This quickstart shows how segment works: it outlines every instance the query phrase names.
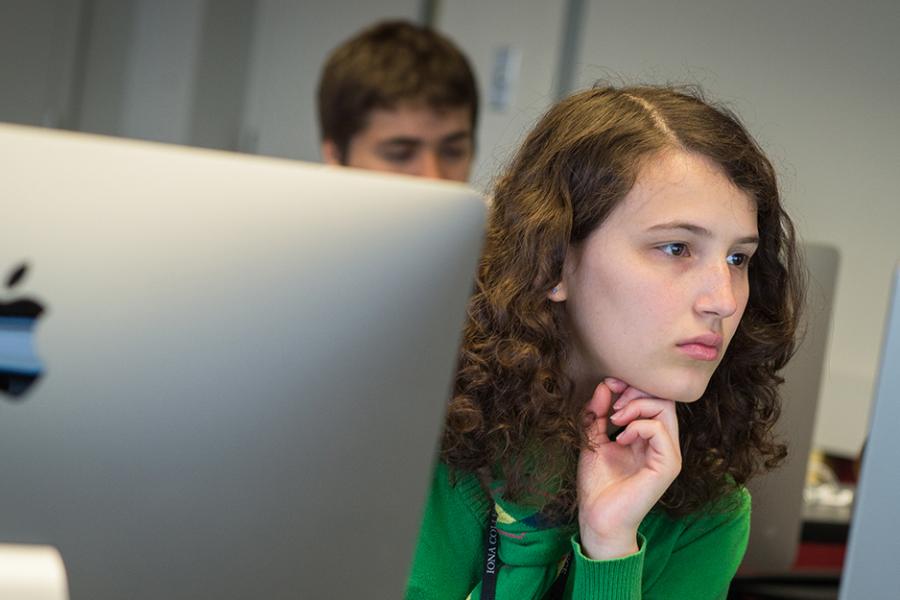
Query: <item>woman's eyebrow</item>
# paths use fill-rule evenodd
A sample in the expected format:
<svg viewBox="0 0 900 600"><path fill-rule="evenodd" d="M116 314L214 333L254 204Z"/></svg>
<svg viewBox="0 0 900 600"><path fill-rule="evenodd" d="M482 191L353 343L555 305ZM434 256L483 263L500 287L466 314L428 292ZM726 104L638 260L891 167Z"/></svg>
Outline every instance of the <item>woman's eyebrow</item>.
<svg viewBox="0 0 900 600"><path fill-rule="evenodd" d="M649 227L647 231L668 230L684 230L701 237L713 237L712 232L708 229L694 223L679 221L673 221L659 224ZM759 244L759 236L746 236L740 238L734 241L739 244Z"/></svg>

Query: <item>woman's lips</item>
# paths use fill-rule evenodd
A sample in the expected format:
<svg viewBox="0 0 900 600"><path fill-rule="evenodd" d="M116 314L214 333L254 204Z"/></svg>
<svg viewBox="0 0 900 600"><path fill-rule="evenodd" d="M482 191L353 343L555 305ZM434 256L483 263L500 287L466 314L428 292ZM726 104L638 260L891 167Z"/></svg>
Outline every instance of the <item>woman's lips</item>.
<svg viewBox="0 0 900 600"><path fill-rule="evenodd" d="M721 335L714 333L709 333L678 343L677 346L681 351L693 359L707 361L713 361L717 359L722 345L723 339Z"/></svg>
<svg viewBox="0 0 900 600"><path fill-rule="evenodd" d="M681 351L693 359L707 361L713 361L717 359L720 350L716 347L698 343L688 343L686 344L679 344L678 347Z"/></svg>

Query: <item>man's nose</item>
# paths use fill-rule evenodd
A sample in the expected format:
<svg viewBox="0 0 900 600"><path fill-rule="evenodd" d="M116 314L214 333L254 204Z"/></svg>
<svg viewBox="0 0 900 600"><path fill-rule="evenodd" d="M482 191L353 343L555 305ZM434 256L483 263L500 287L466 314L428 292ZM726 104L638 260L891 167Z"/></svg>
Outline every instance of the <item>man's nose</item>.
<svg viewBox="0 0 900 600"><path fill-rule="evenodd" d="M440 159L436 152L427 150L422 153L419 172L416 174L423 177L435 179L444 179L444 174Z"/></svg>

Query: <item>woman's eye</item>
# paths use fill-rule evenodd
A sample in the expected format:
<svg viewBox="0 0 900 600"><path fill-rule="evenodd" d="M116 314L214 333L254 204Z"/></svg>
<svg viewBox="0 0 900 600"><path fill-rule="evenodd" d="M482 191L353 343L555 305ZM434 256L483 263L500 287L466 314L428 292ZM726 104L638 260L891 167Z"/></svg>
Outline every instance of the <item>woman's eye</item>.
<svg viewBox="0 0 900 600"><path fill-rule="evenodd" d="M748 255L741 253L737 253L730 255L727 259L728 263L733 266L745 266L749 260Z"/></svg>
<svg viewBox="0 0 900 600"><path fill-rule="evenodd" d="M690 255L688 249L687 245L684 243L668 243L659 247L663 252L672 256L681 257L685 257Z"/></svg>

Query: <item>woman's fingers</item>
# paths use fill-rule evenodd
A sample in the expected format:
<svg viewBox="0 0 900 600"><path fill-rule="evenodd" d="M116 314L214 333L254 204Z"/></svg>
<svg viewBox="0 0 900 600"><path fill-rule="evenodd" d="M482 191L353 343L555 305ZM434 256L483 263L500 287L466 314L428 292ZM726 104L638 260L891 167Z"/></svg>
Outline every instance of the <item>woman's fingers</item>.
<svg viewBox="0 0 900 600"><path fill-rule="evenodd" d="M612 392L616 394L621 394L629 387L627 383L621 380L611 377L607 377L603 381Z"/></svg>
<svg viewBox="0 0 900 600"><path fill-rule="evenodd" d="M605 419L610 411L610 406L612 402L612 392L605 382L601 382L595 389L591 399L585 408L586 412L600 419Z"/></svg>
<svg viewBox="0 0 900 600"><path fill-rule="evenodd" d="M607 417L609 413L612 402L612 392L608 386L604 383L600 383L595 389L591 399L585 409L587 420L587 436L590 443L594 445L607 442L608 438L606 434L607 422Z"/></svg>
<svg viewBox="0 0 900 600"><path fill-rule="evenodd" d="M633 422L640 419L657 420L662 422L671 437L676 440L678 439L677 419L673 401L656 398L615 378L606 378L596 387L591 399L585 408L587 419L588 437L592 444L596 444L608 441L611 436L617 438L621 435L623 428Z"/></svg>
<svg viewBox="0 0 900 600"><path fill-rule="evenodd" d="M619 380L608 378L604 381L612 391L618 395L613 406L616 410L620 409L637 398L655 398L655 396L633 387Z"/></svg>
<svg viewBox="0 0 900 600"><path fill-rule="evenodd" d="M673 477L681 470L681 458L679 446L662 423L656 420L637 420L631 422L617 438L616 443L620 445L627 446L632 444L639 440L646 441L650 448L658 454L666 465L671 469Z"/></svg>
<svg viewBox="0 0 900 600"><path fill-rule="evenodd" d="M663 423L671 436L676 439L678 438L678 428L675 401L652 398L639 398L628 403L623 407L615 411L609 417L611 422L618 426L625 426L638 419L646 419L657 420Z"/></svg>

